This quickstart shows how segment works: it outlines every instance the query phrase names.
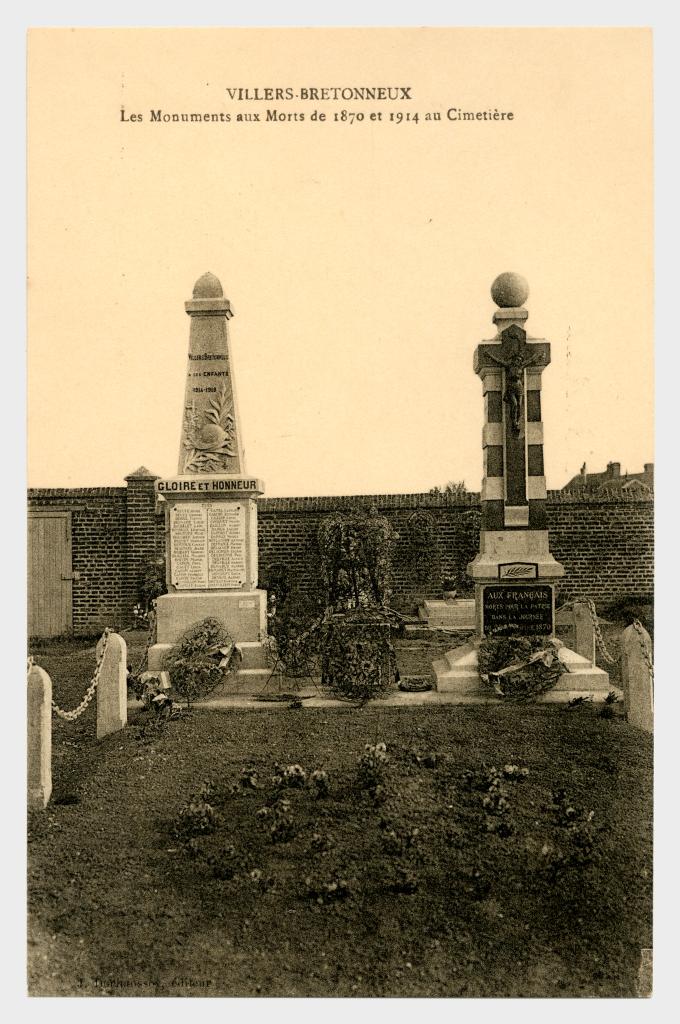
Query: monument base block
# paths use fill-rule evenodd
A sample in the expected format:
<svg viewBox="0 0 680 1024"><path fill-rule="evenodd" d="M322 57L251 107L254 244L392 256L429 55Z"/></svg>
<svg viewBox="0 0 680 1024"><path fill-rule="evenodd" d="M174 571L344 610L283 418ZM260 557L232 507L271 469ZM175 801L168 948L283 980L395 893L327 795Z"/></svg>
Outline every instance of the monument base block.
<svg viewBox="0 0 680 1024"><path fill-rule="evenodd" d="M497 697L480 678L478 668L478 654L479 640L475 639L446 653L444 658L433 662L437 691L460 696L460 703L500 702L505 698ZM618 690L610 685L608 673L594 666L588 659L561 645L559 649L559 657L565 668L554 687L537 697L536 701L542 703L565 703L577 696L591 695L595 701L602 701L610 690Z"/></svg>
<svg viewBox="0 0 680 1024"><path fill-rule="evenodd" d="M256 675L260 685L267 677L269 671L265 648L261 641L266 632L266 590L243 591L172 593L159 597L156 604L157 624L157 641L148 651L148 671L157 672L162 670L165 656L188 629L208 617L217 619L225 628L241 652L242 660L236 676Z"/></svg>
<svg viewBox="0 0 680 1024"><path fill-rule="evenodd" d="M266 590L252 590L170 593L159 597L156 604L157 626L157 644L175 644L186 630L208 617L219 620L235 642L258 642L266 632Z"/></svg>

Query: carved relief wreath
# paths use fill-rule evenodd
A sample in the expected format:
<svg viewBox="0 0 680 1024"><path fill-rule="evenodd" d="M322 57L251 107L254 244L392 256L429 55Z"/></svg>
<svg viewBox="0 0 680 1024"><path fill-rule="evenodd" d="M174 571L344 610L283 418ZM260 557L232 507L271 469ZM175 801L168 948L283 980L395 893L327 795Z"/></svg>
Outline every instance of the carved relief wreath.
<svg viewBox="0 0 680 1024"><path fill-rule="evenodd" d="M235 422L233 412L233 402L224 382L217 394L209 399L208 406L202 413L188 407L185 412L185 433L184 447L186 451L183 472L218 472L227 468L227 459L237 458Z"/></svg>

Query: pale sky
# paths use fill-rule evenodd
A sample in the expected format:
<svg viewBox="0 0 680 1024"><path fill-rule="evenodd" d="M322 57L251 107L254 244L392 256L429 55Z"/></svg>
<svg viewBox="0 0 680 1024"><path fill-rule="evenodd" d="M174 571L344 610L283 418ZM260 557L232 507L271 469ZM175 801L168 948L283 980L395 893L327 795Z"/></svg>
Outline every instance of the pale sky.
<svg viewBox="0 0 680 1024"><path fill-rule="evenodd" d="M530 281L528 333L552 342L552 363L543 376L547 486L560 488L586 461L589 471L601 471L611 459L633 473L653 460L651 32L643 29L105 30L34 30L29 53L29 487L116 486L141 463L160 476L176 472L189 328L184 306L196 279L207 269L218 275L236 313L229 326L248 473L263 478L267 495L411 492L461 479L474 491L482 479L482 391L471 365L475 344L494 335L490 281L503 270L519 271ZM374 86L407 87L412 98L399 101L230 101L226 89ZM230 123L151 123L151 110L231 113ZM450 121L450 110L514 112L512 121ZM267 109L306 115L304 122L265 122ZM419 122L389 123L389 112L419 113ZM363 123L334 122L342 110L364 113ZM257 113L261 121L235 122L236 113ZM120 106L144 119L122 122ZM324 122L309 120L314 110L327 114Z"/></svg>

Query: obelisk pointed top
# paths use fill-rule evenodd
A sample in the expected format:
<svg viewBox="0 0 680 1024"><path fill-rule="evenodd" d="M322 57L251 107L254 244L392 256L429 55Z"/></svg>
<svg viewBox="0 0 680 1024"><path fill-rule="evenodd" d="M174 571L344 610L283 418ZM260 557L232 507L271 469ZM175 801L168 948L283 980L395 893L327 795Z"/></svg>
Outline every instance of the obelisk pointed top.
<svg viewBox="0 0 680 1024"><path fill-rule="evenodd" d="M192 299L185 303L185 308L191 319L186 387L178 472L182 475L205 474L236 475L245 472L235 400L227 322L232 315L229 302L223 295L221 283L216 276L207 272L195 282Z"/></svg>
<svg viewBox="0 0 680 1024"><path fill-rule="evenodd" d="M205 272L196 282L193 289L193 299L223 298L224 295L221 283L217 277L210 272Z"/></svg>

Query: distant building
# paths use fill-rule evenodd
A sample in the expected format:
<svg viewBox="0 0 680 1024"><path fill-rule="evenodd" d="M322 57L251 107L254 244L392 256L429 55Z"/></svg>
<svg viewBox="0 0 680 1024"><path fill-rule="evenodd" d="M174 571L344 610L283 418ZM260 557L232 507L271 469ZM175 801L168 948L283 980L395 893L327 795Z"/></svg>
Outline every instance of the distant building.
<svg viewBox="0 0 680 1024"><path fill-rule="evenodd" d="M654 488L654 463L645 463L643 472L621 474L621 464L617 462L609 462L604 472L594 473L588 473L584 462L578 475L574 476L561 490L566 492L589 491L594 493L611 492L623 492L652 493Z"/></svg>

